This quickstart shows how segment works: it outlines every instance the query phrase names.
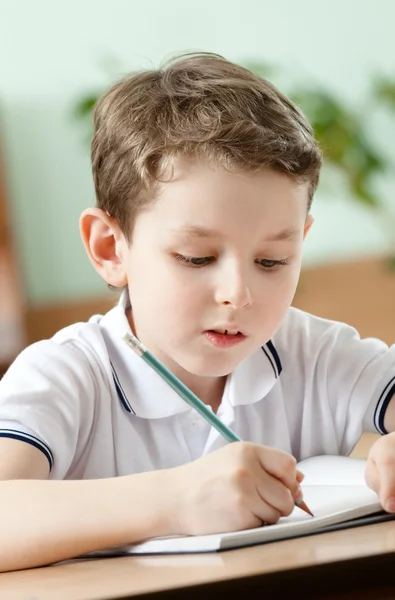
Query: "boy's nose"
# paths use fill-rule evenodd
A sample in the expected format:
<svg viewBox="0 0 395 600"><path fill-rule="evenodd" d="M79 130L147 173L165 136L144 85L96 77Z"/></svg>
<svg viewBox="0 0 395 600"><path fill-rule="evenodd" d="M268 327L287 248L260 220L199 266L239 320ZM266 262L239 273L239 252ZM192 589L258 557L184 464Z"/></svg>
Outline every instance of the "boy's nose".
<svg viewBox="0 0 395 600"><path fill-rule="evenodd" d="M250 290L245 282L237 281L239 282L228 282L221 286L217 289L216 300L218 304L226 305L235 309L240 309L249 307L252 303L252 298Z"/></svg>

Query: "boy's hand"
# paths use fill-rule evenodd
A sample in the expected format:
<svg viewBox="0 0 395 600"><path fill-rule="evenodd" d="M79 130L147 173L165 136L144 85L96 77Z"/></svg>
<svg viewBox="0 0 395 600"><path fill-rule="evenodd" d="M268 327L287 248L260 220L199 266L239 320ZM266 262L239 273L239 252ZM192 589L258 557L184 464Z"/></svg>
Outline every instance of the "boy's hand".
<svg viewBox="0 0 395 600"><path fill-rule="evenodd" d="M290 514L300 493L299 483L303 480L303 474L296 470L296 461L291 455L276 449L246 442L235 442L192 462L172 470L172 492L176 497L177 529L181 529L180 534L195 535L238 530L256 527L266 523L276 523L279 518Z"/></svg>
<svg viewBox="0 0 395 600"><path fill-rule="evenodd" d="M369 452L367 466L365 475L368 486L378 493L383 508L388 512L395 513L395 433L390 433L379 438L372 446Z"/></svg>

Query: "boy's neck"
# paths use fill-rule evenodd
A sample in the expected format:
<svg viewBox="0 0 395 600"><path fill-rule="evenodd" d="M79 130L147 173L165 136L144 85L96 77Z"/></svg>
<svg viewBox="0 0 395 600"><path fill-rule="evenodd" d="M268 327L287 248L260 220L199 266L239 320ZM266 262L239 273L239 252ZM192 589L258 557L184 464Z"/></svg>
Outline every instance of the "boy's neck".
<svg viewBox="0 0 395 600"><path fill-rule="evenodd" d="M191 376L192 379L183 377L183 382L202 402L211 407L214 413L217 413L218 409L221 404L227 378L226 376L215 378L204 378Z"/></svg>

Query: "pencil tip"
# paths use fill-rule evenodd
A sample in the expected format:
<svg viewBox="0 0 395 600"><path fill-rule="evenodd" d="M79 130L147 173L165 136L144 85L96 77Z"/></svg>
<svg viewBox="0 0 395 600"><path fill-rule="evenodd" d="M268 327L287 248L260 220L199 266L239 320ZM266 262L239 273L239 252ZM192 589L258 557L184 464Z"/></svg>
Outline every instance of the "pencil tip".
<svg viewBox="0 0 395 600"><path fill-rule="evenodd" d="M314 517L314 515L308 507L304 501L301 502L296 505L305 512L311 516Z"/></svg>

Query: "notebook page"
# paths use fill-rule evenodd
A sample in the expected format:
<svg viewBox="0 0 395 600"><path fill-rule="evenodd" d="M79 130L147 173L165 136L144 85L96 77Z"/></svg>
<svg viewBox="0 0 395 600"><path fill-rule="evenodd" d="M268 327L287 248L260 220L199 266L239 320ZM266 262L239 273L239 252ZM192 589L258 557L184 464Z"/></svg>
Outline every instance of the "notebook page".
<svg viewBox="0 0 395 600"><path fill-rule="evenodd" d="M366 484L364 475L366 466L366 461L362 459L357 459L344 456L338 456L326 455L324 456L315 456L300 462L298 467L305 477L302 483L302 489L311 485L350 486L354 485L365 486Z"/></svg>
<svg viewBox="0 0 395 600"><path fill-rule="evenodd" d="M354 511L358 512L358 508L370 506L379 508L379 500L377 494L366 486L359 486L355 485L345 486L341 485L331 486L319 485L317 486L307 486L304 490L304 499L316 518L322 517L328 515L342 514L347 511ZM280 518L279 523L283 523L308 521L313 518L296 506L292 513L287 517ZM349 518L353 518L351 512Z"/></svg>

